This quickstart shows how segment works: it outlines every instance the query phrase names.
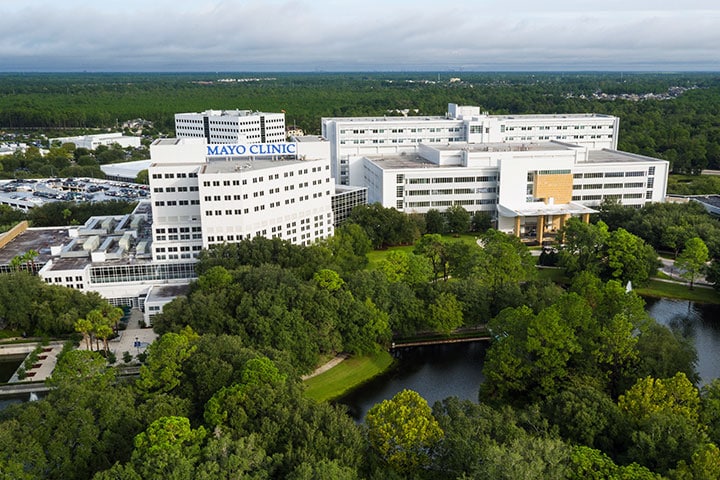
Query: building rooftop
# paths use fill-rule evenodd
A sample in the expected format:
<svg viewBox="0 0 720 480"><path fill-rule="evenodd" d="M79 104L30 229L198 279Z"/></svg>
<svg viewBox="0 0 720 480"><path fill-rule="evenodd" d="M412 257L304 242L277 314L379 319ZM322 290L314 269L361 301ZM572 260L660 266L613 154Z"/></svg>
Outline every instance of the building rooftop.
<svg viewBox="0 0 720 480"><path fill-rule="evenodd" d="M276 160L258 159L228 160L211 160L202 166L201 173L211 174L247 171L254 171L297 164L301 164L307 160L296 160L293 154L292 159L280 158ZM311 161L311 158L306 161Z"/></svg>
<svg viewBox="0 0 720 480"><path fill-rule="evenodd" d="M604 149L600 150L592 150L588 151L587 160L580 163L617 163L640 162L654 162L663 161L656 158L625 152L615 150Z"/></svg>
<svg viewBox="0 0 720 480"><path fill-rule="evenodd" d="M598 211L577 203L571 202L567 204L545 204L540 201L535 203L528 203L519 208L513 206L509 206L498 204L498 211L505 217L519 217L550 215L575 215L596 213Z"/></svg>
<svg viewBox="0 0 720 480"><path fill-rule="evenodd" d="M250 110L208 110L201 112L195 112L179 113L175 116L188 116L192 115L215 116L230 116L241 117L259 115L283 115L279 112L262 112Z"/></svg>
<svg viewBox="0 0 720 480"><path fill-rule="evenodd" d="M156 285L152 286L146 298L146 303L149 302L166 300L174 298L181 295L185 295L189 289L189 284L175 284L171 285Z"/></svg>
<svg viewBox="0 0 720 480"><path fill-rule="evenodd" d="M8 265L14 257L25 254L28 250L35 250L40 254L35 259L35 263L40 264L44 264L51 258L50 247L69 242L69 227L52 227L50 228L35 228L26 230L17 236L4 247L0 249L0 265Z"/></svg>
<svg viewBox="0 0 720 480"><path fill-rule="evenodd" d="M295 141L299 143L322 142L326 140L320 136L314 135L303 135L299 136L295 136L293 137L294 141Z"/></svg>
<svg viewBox="0 0 720 480"><path fill-rule="evenodd" d="M366 156L366 158L379 167L383 169L412 168L463 168L459 165L445 166L441 166L427 160L418 154L414 153L397 154L377 156Z"/></svg>
<svg viewBox="0 0 720 480"><path fill-rule="evenodd" d="M476 143L460 142L451 144L435 145L430 145L424 144L422 145L440 151L453 151L462 150L472 152L510 152L533 151L546 151L569 150L573 149L573 145L554 141L548 142L507 143L504 142L488 143Z"/></svg>

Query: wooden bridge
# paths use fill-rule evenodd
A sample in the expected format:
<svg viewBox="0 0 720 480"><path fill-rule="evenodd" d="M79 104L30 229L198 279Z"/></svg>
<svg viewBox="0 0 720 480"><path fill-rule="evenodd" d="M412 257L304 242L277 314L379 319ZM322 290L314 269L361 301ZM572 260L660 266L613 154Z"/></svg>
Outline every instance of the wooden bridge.
<svg viewBox="0 0 720 480"><path fill-rule="evenodd" d="M391 345L390 350L413 347L435 345L462 343L482 341L488 341L493 338L488 334L481 335L470 337L435 339L422 340L406 342L393 342Z"/></svg>

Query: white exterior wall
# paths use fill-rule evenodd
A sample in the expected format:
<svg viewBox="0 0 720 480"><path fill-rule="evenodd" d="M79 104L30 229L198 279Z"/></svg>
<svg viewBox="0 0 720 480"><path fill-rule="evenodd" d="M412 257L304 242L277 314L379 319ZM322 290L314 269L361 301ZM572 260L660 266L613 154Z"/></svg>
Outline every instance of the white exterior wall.
<svg viewBox="0 0 720 480"><path fill-rule="evenodd" d="M641 206L647 203L664 201L669 164L665 161L614 151L596 152L607 157L608 161L600 161L584 148L558 144L557 148L525 149L520 145L504 150L490 147L487 151L444 148L421 147L422 157L433 162L415 166L411 164L391 166L404 157L375 157L363 159L364 174L363 181L368 189L368 203L375 202L410 213L425 213L430 209L444 210L451 205L460 205L471 212L480 210L494 212L497 204L519 210L540 206L528 192L528 173L542 171L567 171L574 175L572 201L590 207L597 206L605 199L618 199L622 204ZM512 220L500 218L499 229L513 230ZM459 151L461 164L456 166Z"/></svg>
<svg viewBox="0 0 720 480"><path fill-rule="evenodd" d="M89 280L86 270L83 265L83 268L68 270L52 270L53 263L52 260L48 260L48 261L38 273L38 274L47 284L58 285L80 290L85 290Z"/></svg>
<svg viewBox="0 0 720 480"><path fill-rule="evenodd" d="M460 106L449 103L447 117L384 117L322 118L322 136L330 142L333 175L338 183L348 185L362 185L363 174L362 157L416 151L419 144L436 145L459 143L509 143L561 141L583 146L593 150L606 148L617 149L617 136L619 128L619 118L610 116L593 114L493 116L479 112L479 107Z"/></svg>
<svg viewBox="0 0 720 480"><path fill-rule="evenodd" d="M117 132L113 133L82 136L50 138L50 142L71 143L75 144L76 148L85 148L90 150L94 150L101 145L109 146L113 144L118 144L123 148L132 147L136 148L141 146L141 141L140 137L130 136L123 136L122 133Z"/></svg>
<svg viewBox="0 0 720 480"><path fill-rule="evenodd" d="M254 112L247 110L233 110L229 111L209 110L201 113L183 113L175 115L175 121L176 137L181 138L204 138L209 144L230 143L274 143L286 141L285 120L284 113L272 113Z"/></svg>
<svg viewBox="0 0 720 480"><path fill-rule="evenodd" d="M196 258L200 250L214 244L238 241L260 235L270 238L283 238L297 244L309 244L333 234L333 219L331 203L334 183L330 174L329 147L327 142L300 142L296 144L297 154L290 160L285 157L208 157L208 148L202 139L166 139L150 146L153 163L149 170L150 184L153 201L153 259L157 261L185 261Z"/></svg>
<svg viewBox="0 0 720 480"><path fill-rule="evenodd" d="M296 244L309 244L333 234L333 225L331 197L334 186L330 176L329 160L290 162L278 161L276 166L269 168L250 168L232 172L206 172L199 175L203 247L218 243L238 241L256 236L287 239Z"/></svg>
<svg viewBox="0 0 720 480"><path fill-rule="evenodd" d="M596 164L590 163L578 164L574 170L573 191L573 201L588 206L599 206L603 200L616 200L625 205L630 205L640 207L648 203L657 202L663 202L665 198L669 166L669 162L656 160L645 162L613 163Z"/></svg>

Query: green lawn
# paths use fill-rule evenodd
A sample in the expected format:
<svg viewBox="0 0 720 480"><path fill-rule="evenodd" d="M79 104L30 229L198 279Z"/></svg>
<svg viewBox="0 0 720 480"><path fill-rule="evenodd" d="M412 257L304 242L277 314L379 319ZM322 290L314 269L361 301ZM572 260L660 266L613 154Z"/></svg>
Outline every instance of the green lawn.
<svg viewBox="0 0 720 480"><path fill-rule="evenodd" d="M386 249L382 250L374 250L368 253L367 256L369 263L367 268L370 270L376 269L382 260L384 260L391 251L403 251L408 253L412 253L415 245L410 245L408 246L390 247Z"/></svg>
<svg viewBox="0 0 720 480"><path fill-rule="evenodd" d="M369 270L376 269L379 263L386 258L389 252L394 251L402 251L412 253L415 247L414 245L410 245L406 246L391 247L381 250L374 250L368 253L367 257L369 261L368 268ZM472 245L477 245L477 235L470 234L457 235L459 236L449 235L443 235L443 239L453 241L460 241Z"/></svg>
<svg viewBox="0 0 720 480"><path fill-rule="evenodd" d="M669 283L651 279L647 286L633 289L637 294L645 296L671 298L689 300L701 303L707 303L720 304L720 293L711 288L694 287L691 291L687 285L679 283Z"/></svg>
<svg viewBox="0 0 720 480"><path fill-rule="evenodd" d="M560 285L566 285L569 283L569 279L565 275L563 269L557 268L543 268L541 267L536 269L537 274L537 278L541 280L549 280Z"/></svg>
<svg viewBox="0 0 720 480"><path fill-rule="evenodd" d="M328 371L309 379L304 382L306 389L305 393L306 397L321 401L328 401L339 397L353 388L367 381L388 369L394 360L389 353L384 350L376 354L368 356L352 357L342 362Z"/></svg>

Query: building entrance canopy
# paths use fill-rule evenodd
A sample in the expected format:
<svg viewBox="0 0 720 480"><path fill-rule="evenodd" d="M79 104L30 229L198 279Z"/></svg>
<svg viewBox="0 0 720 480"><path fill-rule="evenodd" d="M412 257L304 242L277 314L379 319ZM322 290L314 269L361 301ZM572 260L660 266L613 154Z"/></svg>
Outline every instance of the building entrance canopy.
<svg viewBox="0 0 720 480"><path fill-rule="evenodd" d="M537 202L538 203L527 204L519 208L500 204L497 206L499 215L510 218L517 217L532 217L552 215L554 216L571 215L580 215L597 213L597 210L588 207L577 203L571 202L567 204L548 204Z"/></svg>

